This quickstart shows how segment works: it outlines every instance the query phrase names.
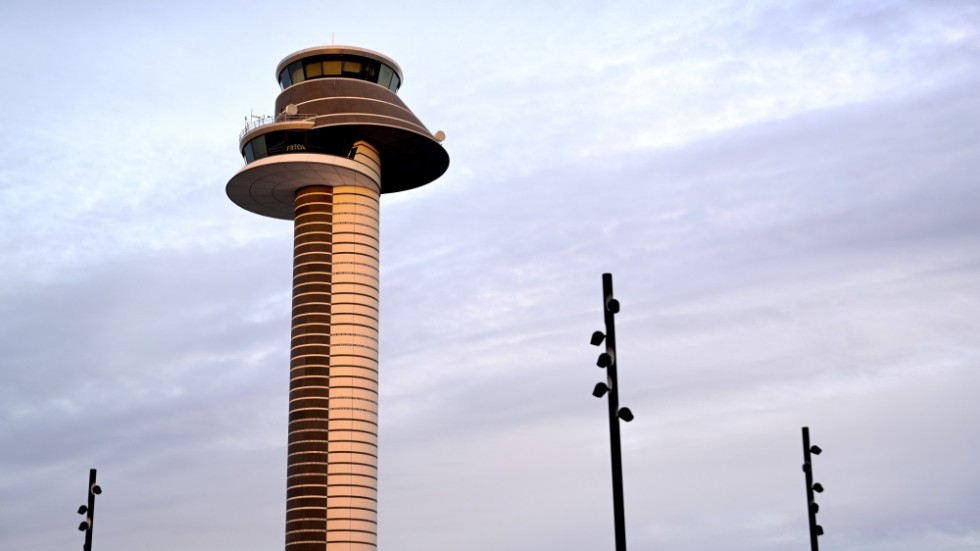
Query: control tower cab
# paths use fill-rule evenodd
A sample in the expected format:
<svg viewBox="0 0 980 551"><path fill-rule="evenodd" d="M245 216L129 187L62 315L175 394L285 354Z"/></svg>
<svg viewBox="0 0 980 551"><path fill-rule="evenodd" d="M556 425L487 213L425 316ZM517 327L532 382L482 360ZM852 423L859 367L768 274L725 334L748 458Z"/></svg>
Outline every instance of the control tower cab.
<svg viewBox="0 0 980 551"><path fill-rule="evenodd" d="M437 179L448 169L449 157L443 147L396 94L404 80L401 69L392 59L371 50L347 46L323 46L297 51L279 62L275 75L282 90L275 102L275 115L249 122L240 137L240 148L246 164L228 183L226 190L231 200L246 210L274 218L293 219L295 191L310 185L354 185L374 188L380 193L391 193L415 188Z"/></svg>

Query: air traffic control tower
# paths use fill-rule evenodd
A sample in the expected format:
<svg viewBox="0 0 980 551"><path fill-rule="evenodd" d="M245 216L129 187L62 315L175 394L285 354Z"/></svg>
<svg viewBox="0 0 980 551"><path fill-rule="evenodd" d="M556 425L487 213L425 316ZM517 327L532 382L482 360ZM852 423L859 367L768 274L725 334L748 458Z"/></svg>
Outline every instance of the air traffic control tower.
<svg viewBox="0 0 980 551"><path fill-rule="evenodd" d="M250 121L240 137L240 150L247 164L227 183L227 196L243 209L269 217L294 221L294 239L285 551L372 551L376 550L377 472L379 236L379 194L404 191L430 183L446 172L450 158L440 143L443 133L433 136L396 94L405 78L397 63L382 54L357 47L323 46L292 53L280 62L275 73L282 90L276 99L274 116Z"/></svg>

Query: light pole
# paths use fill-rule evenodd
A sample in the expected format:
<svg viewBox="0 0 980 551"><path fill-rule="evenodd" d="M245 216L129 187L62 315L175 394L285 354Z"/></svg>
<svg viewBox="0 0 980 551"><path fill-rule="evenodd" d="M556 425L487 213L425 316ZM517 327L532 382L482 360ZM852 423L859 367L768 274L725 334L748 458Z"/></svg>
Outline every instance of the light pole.
<svg viewBox="0 0 980 551"><path fill-rule="evenodd" d="M597 383L593 391L594 397L601 398L608 393L608 409L610 432L610 440L616 551L626 551L625 521L621 445L619 419L628 422L633 420L633 415L629 408L619 406L618 380L617 375L618 362L616 352L614 315L620 310L619 302L613 297L612 274L606 273L602 275L603 287L603 305L605 332L595 331L591 338L591 345L599 346L605 341L606 351L598 356L597 366L606 369L608 381Z"/></svg>
<svg viewBox="0 0 980 551"><path fill-rule="evenodd" d="M91 551L93 534L94 520L95 496L101 494L101 487L96 482L96 469L90 469L87 491L87 504L80 506L77 512L82 515L86 515L86 518L79 524L79 530L85 532L85 541L83 547L83 551Z"/></svg>
<svg viewBox="0 0 980 551"><path fill-rule="evenodd" d="M822 451L820 447L810 444L809 431L808 427L802 427L802 434L804 457L803 470L805 474L806 486L807 507L809 526L809 532L811 551L818 551L818 536L824 535L824 530L816 521L816 515L819 510L819 506L815 501L814 492L819 493L823 492L823 486L819 483L814 483L812 470L811 455L819 455Z"/></svg>

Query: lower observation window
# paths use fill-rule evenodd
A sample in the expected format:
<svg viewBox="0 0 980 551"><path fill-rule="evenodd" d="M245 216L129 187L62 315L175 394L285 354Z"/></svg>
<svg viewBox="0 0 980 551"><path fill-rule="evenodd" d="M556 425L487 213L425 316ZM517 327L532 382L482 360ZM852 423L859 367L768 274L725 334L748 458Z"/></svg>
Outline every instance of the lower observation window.
<svg viewBox="0 0 980 551"><path fill-rule="evenodd" d="M315 153L346 157L353 146L353 140L343 136L338 136L333 133L316 130L283 130L269 132L251 139L241 150L247 164L271 156L296 153Z"/></svg>

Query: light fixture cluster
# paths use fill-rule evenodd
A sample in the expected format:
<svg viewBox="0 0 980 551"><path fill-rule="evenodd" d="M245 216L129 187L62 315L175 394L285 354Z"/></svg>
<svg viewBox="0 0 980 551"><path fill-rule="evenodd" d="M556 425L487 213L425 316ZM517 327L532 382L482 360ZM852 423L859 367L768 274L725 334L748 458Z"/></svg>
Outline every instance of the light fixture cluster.
<svg viewBox="0 0 980 551"><path fill-rule="evenodd" d="M607 338L606 334L601 331L594 331L589 342L594 346L600 346L605 342L607 351L600 353L595 364L601 368L609 368L607 382L598 382L591 393L595 398L603 398L616 384L615 359L616 355L615 346L615 341ZM607 332L613 333L614 329L609 326L613 324L611 315L620 312L620 302L613 298L608 298L605 302ZM616 416L626 422L632 421L634 416L629 408L625 407L617 409Z"/></svg>

